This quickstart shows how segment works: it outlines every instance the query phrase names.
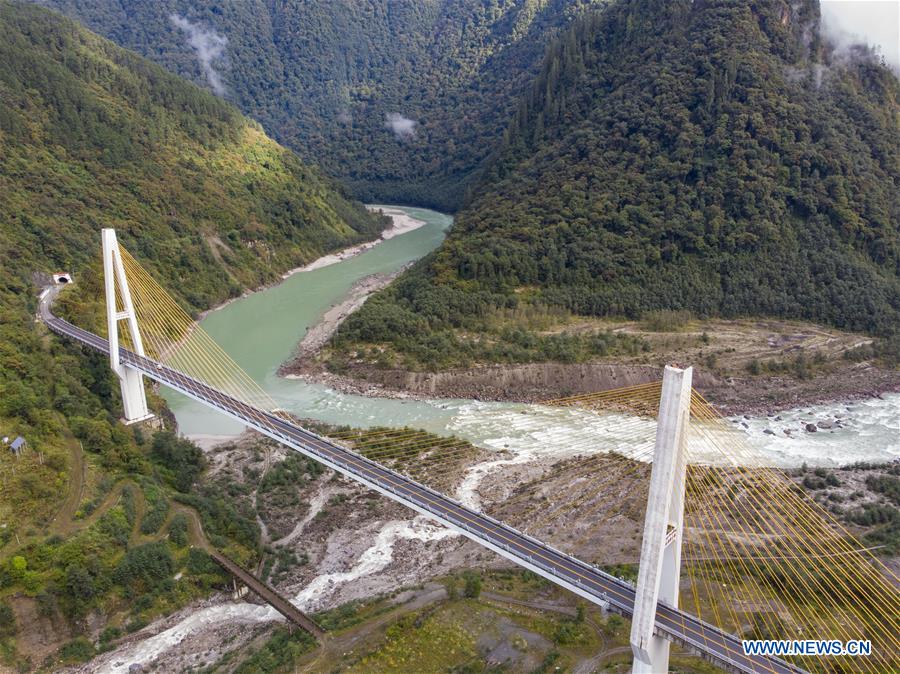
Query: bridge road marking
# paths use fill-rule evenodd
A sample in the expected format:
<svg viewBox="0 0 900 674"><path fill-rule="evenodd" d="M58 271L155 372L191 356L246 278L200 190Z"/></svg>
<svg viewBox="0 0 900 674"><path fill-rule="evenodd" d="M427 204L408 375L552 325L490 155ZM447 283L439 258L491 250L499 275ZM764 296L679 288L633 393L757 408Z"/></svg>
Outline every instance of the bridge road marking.
<svg viewBox="0 0 900 674"><path fill-rule="evenodd" d="M493 524L489 527L482 522L471 518L449 499L439 502L429 497L428 492L412 481L407 482L397 481L385 469L375 466L374 470L348 450L325 440L308 431L262 411L263 423L288 435L293 441L305 443L337 463L352 466L357 472L367 474L375 481L386 482L398 488L412 500L423 500L436 508L437 514L445 516L450 515L467 522L484 535L502 539L516 548L517 552L538 556L550 564L552 573L560 569L585 580L605 593L609 591L627 601L631 597L622 593L613 585L606 587L590 576L586 576L570 566L570 562L563 557L556 559L546 556L540 548L533 549L522 544L521 540L507 536ZM716 653L720 658L739 652L745 659L754 662L753 658L736 649L721 633L717 634L722 642L710 644L706 625L701 632L688 626L682 617L678 615L681 629L702 637L707 647L715 646L726 651ZM240 401L231 402L227 396L198 381L198 386L188 386L199 395L211 396L224 405L249 410L248 416L258 418L261 411ZM684 634L677 631L678 625L675 616L662 613L660 622L671 629L675 638L684 638ZM764 661L770 671L775 671L769 663ZM726 658L738 665L731 657ZM627 605L620 607L628 610Z"/></svg>
<svg viewBox="0 0 900 674"><path fill-rule="evenodd" d="M556 576L559 569L585 580L603 593L611 593L628 602L628 593L624 595L613 577L608 580L599 574L599 570L592 570L593 576L586 576L571 566L572 560L555 551L558 559L545 555L544 551L550 548L544 544L531 542L528 537L499 523L495 525L486 519L491 526L501 526L519 539L511 538L497 530L493 531L480 522L469 517L461 507L448 498L434 493L445 501L439 502L429 497L430 490L410 480L398 482L383 468L372 462L383 473L379 473L357 460L355 453L325 440L312 433L224 394L178 371L166 366L159 367L151 360L121 349L146 375L168 385L173 385L209 398L208 403L224 403L222 411L249 410L246 421L257 423L276 435L282 436L284 428L277 432L273 428L286 427L288 435L295 441L310 443L312 450L325 454L328 459L339 464L338 457L347 460L358 470L401 488L403 494L423 499L435 507L434 515L445 517L451 514L476 526L477 532L485 536L496 536L514 545L519 553L530 552L551 564L551 572ZM670 636L687 641L698 648L706 647L712 654L737 666L751 667L751 671L759 671L754 665L764 665L767 671L775 672L774 666L778 664L778 671L798 672L803 671L791 664L770 658L758 660L743 653L743 649L737 649L737 639L699 619L661 603L657 612L659 622L670 630ZM108 343L101 338L54 317L53 322L62 333L72 337L71 330L84 334L76 338L99 350L108 352ZM688 632L703 638L703 644L686 637ZM527 541L536 548L531 550L520 541ZM709 632L719 638L710 643ZM606 588L596 577L610 584ZM154 367L147 366L142 361L150 362ZM621 609L628 611L627 603Z"/></svg>

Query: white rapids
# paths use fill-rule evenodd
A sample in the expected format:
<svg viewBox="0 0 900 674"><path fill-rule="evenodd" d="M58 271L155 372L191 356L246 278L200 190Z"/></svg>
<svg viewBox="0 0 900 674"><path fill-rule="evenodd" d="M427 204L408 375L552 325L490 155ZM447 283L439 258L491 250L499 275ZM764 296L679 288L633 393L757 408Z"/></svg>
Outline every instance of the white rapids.
<svg viewBox="0 0 900 674"><path fill-rule="evenodd" d="M143 640L126 646L118 651L96 670L102 674L126 674L133 663L147 664L194 634L221 626L227 622L251 624L285 619L271 607L242 602L216 605L191 613L175 625ZM392 562L395 543L401 540L434 541L458 535L453 531L433 524L421 516L408 521L390 521L384 524L376 537L373 545L365 550L349 570L332 572L317 576L291 600L300 610L311 611L322 607L340 587L359 578L380 572Z"/></svg>
<svg viewBox="0 0 900 674"><path fill-rule="evenodd" d="M453 416L446 430L485 448L504 452L503 458L487 460L468 469L456 495L468 507L480 508L479 487L486 475L504 467L547 458L558 459L613 450L640 460L652 450L655 426L651 420L628 418L618 414L598 416L575 409L528 405L504 405L469 401L448 404ZM731 419L733 431L741 434L768 465L791 467L805 462L811 465L837 466L858 461L887 461L900 459L900 394L889 394L877 399L804 407L755 418L736 417ZM304 611L325 607L343 585L383 571L392 562L395 544L401 540L434 541L457 535L419 516L407 521L389 521L381 527L372 546L366 549L349 569L330 571L315 578L292 599ZM126 673L131 663L148 663L193 634L220 626L225 622L256 623L283 619L274 609L249 603L227 603L194 611L177 624L115 653L97 670L109 674ZM816 433L807 431L806 424L817 425ZM707 459L716 460L712 450ZM702 449L694 458L702 458Z"/></svg>
<svg viewBox="0 0 900 674"><path fill-rule="evenodd" d="M639 460L648 458L653 446L655 423L616 414L601 416L576 409L465 400L400 400L344 394L323 385L278 377L277 368L289 357L308 326L316 323L330 307L344 300L353 283L372 274L393 272L439 246L451 218L427 210L389 208L397 227L376 246L369 244L318 260L280 285L246 297L206 316L203 326L229 354L285 408L302 417L363 428L382 425L419 428L442 435L455 435L498 454L468 469L456 495L466 506L481 508L479 489L486 476L510 466L615 451ZM791 467L803 464L832 466L860 461L886 461L900 458L900 393L876 399L787 410L768 417L732 419L732 426L768 465ZM327 569L299 592L293 601L303 609L320 608L335 600L341 587L385 570L392 561L395 545L399 540L435 541L455 534L417 517L409 520L383 523L371 545L345 569ZM244 603L229 603L188 614L179 623L141 641L123 646L120 651L102 656L101 672L126 672L130 663L148 663L189 636L229 621L249 623L281 619L272 609ZM241 425L230 426L216 412L172 393L166 395L183 432L191 434L239 434ZM722 456L700 446L695 456L713 461ZM806 430L807 424L816 424L816 432Z"/></svg>

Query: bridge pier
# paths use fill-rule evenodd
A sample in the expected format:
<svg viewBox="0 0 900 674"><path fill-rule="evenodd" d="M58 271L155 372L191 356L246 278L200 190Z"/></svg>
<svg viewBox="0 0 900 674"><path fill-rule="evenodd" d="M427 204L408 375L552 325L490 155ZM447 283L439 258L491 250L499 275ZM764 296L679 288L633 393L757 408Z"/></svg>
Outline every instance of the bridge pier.
<svg viewBox="0 0 900 674"><path fill-rule="evenodd" d="M146 420L154 416L148 411L142 373L136 369L125 366L120 362L118 322L126 320L132 344L132 351L141 356L145 354L127 278L122 261L115 230L106 227L102 231L102 243L109 351L111 367L120 380L124 422L130 424ZM119 310L116 291L117 287L123 307Z"/></svg>
<svg viewBox="0 0 900 674"><path fill-rule="evenodd" d="M658 600L677 608L678 602L683 524L686 462L684 449L690 414L692 368L683 370L666 366L663 379L652 468L631 630L631 644L634 657L633 674L663 674L668 671L669 641L654 633Z"/></svg>

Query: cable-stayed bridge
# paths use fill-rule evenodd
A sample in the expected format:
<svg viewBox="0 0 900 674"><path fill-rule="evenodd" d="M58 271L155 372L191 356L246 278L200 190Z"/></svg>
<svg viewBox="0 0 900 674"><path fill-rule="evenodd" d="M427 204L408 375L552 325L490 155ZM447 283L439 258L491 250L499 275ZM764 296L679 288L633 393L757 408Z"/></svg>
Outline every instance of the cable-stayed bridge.
<svg viewBox="0 0 900 674"><path fill-rule="evenodd" d="M890 575L845 532L836 527L782 475L764 467L742 468L740 455L726 465L689 465L688 426L705 429L704 448L725 446L731 438L709 405L690 389L689 372L672 370L663 385L638 386L614 395L576 396L553 403L562 406L651 417L659 410L654 446L617 459L596 453L563 467L575 478L595 474L599 484L623 483L651 472L646 459L654 459L649 482L638 580L634 585L431 487L406 468L436 465L435 440L409 442L409 431L345 432L330 438L306 429L285 413L245 374L105 230L104 242L109 339L80 328L51 313L52 292L42 297L40 316L52 331L108 356L121 379L126 420L139 420L147 415L142 378L146 377L182 393L424 515L590 601L633 619L632 638L636 673L666 670L669 641L678 642L727 670L745 672L852 671L896 671L900 601ZM745 654L741 638L794 638L817 625L825 631L802 638L870 638L881 651L874 659L841 660L836 671L828 660ZM593 493L558 507L599 512L603 501ZM473 449L447 440L440 455L458 461ZM737 610L735 597L716 598L727 589L726 579L750 606ZM696 615L681 606L679 595L693 594ZM546 504L531 505L546 518ZM688 573L687 589L681 571L683 562ZM392 444L404 449L391 453Z"/></svg>

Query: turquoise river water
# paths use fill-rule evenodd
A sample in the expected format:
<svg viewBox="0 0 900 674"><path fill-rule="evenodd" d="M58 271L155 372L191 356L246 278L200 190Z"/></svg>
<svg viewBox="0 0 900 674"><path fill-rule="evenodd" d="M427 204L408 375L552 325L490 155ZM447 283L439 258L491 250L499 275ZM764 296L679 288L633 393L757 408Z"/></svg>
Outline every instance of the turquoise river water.
<svg viewBox="0 0 900 674"><path fill-rule="evenodd" d="M614 449L633 455L652 438L653 426L648 422L641 433L631 424L627 439L616 431L623 420L614 416L601 418L578 411L523 404L452 400L389 399L345 394L323 385L279 377L276 370L289 358L308 327L314 325L330 307L342 300L357 281L370 275L393 272L437 247L452 223L451 216L424 209L402 207L403 212L426 223L419 228L384 241L358 255L330 265L291 275L278 285L246 296L210 313L201 324L226 352L285 409L301 417L361 427L380 425L418 427L441 434L456 434L488 449L507 450L504 456L473 471L473 490L480 474L502 464L527 461L544 456L560 457L586 450ZM769 463L786 466L804 462L829 465L861 460L887 460L900 456L900 395L889 395L881 399L779 411L780 420L763 417L735 422ZM243 429L237 422L171 391L164 391L184 435L233 437ZM842 427L816 433L803 433L803 424L820 419L833 419L840 416Z"/></svg>

